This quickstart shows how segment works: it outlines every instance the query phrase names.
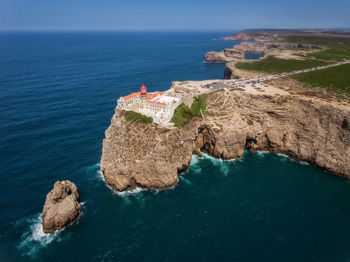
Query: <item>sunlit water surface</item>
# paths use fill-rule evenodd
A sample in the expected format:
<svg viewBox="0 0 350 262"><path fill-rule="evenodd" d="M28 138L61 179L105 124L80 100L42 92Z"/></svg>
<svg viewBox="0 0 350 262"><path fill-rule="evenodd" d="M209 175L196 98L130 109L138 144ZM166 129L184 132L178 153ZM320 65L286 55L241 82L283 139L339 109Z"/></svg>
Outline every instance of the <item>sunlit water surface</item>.
<svg viewBox="0 0 350 262"><path fill-rule="evenodd" d="M218 40L224 33L1 33L0 38L0 162L1 166L0 201L0 261L7 261L206 261L347 261L350 257L350 208L348 201L350 194L349 182L304 164L298 163L283 156L260 152L253 154L247 153L239 160L223 162L204 155L202 159L194 157L189 171L180 177L179 184L174 188L160 193L138 189L132 192L118 194L106 186L99 171L99 162L104 131L109 125L118 97L137 90L143 82L151 90L166 90L174 80L223 78L224 64L203 64L204 52L232 46L235 42ZM83 213L75 224L62 231L47 235L42 232L40 216L46 193L50 191L55 180L69 179L77 184L83 203Z"/></svg>

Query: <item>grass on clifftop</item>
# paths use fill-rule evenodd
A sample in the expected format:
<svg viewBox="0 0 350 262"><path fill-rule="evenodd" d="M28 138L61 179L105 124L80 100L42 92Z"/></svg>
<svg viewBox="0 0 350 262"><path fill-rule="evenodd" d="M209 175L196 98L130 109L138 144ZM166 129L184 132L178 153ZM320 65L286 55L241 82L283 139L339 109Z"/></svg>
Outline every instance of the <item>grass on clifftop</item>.
<svg viewBox="0 0 350 262"><path fill-rule="evenodd" d="M315 60L311 59L299 60L290 60L280 59L273 56L269 56L266 58L258 61L252 62L240 62L235 65L239 69L251 71L256 71L270 73L280 73L287 72L315 67L327 64L329 64L328 62Z"/></svg>
<svg viewBox="0 0 350 262"><path fill-rule="evenodd" d="M201 110L203 113L206 107L206 102L205 97L202 95L195 98L191 106L191 108L182 103L175 109L171 122L173 122L176 127L181 127L185 124L193 117L197 117L201 116Z"/></svg>
<svg viewBox="0 0 350 262"><path fill-rule="evenodd" d="M148 117L140 113L132 111L127 111L123 110L122 113L126 120L132 122L136 122L148 124L146 123L152 123L153 121L152 117Z"/></svg>
<svg viewBox="0 0 350 262"><path fill-rule="evenodd" d="M292 77L299 81L304 83L312 87L320 87L332 92L345 94L350 95L350 64L347 64L316 71L305 73L295 75Z"/></svg>
<svg viewBox="0 0 350 262"><path fill-rule="evenodd" d="M326 49L315 52L308 54L308 56L317 58L318 59L331 60L335 60L339 61L345 59L350 59L350 38L339 38L321 37L323 38L317 37L307 37L291 36L285 38L285 41L295 43L302 43L318 45L325 47Z"/></svg>
<svg viewBox="0 0 350 262"><path fill-rule="evenodd" d="M278 73L297 70L314 67L327 64L345 59L350 59L350 38L345 38L305 36L288 36L283 39L283 41L293 43L311 44L321 46L326 48L321 50L307 54L304 60L285 60L270 56L265 59L248 63L247 62L237 63L236 67L240 69L252 71L257 71L269 73ZM344 94L350 97L350 65L347 64L330 68L294 75L291 77L310 87L319 87L338 94Z"/></svg>

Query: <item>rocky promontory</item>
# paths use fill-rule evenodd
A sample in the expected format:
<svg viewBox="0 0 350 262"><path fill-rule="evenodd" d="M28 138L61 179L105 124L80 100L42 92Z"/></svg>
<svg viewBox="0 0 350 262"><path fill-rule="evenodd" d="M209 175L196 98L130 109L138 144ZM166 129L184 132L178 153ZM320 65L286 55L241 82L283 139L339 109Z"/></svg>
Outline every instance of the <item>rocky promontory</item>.
<svg viewBox="0 0 350 262"><path fill-rule="evenodd" d="M333 101L309 95L281 90L277 87L271 87L265 90L224 89L206 94L207 107L203 117L192 118L186 125L180 128L165 128L153 123L145 124L127 121L117 108L111 120L111 124L105 133L101 161L101 169L107 183L115 190L122 191L139 187L151 189L167 189L177 184L179 174L187 170L190 164L192 154L204 152L221 159L230 159L242 157L244 150L265 150L275 153L283 153L293 158L330 171L338 175L350 178L350 162L348 157L350 153L350 130L349 126L350 112L350 106Z"/></svg>
<svg viewBox="0 0 350 262"><path fill-rule="evenodd" d="M72 223L78 217L82 210L81 205L79 202L79 194L76 185L67 179L66 181L58 181L54 184L54 188L47 194L45 204L43 208L42 216L43 226L43 231L46 233L51 233L57 230L59 230Z"/></svg>
<svg viewBox="0 0 350 262"><path fill-rule="evenodd" d="M263 32L259 33L255 32L244 31L246 32L239 32L233 35L230 35L223 38L225 40L243 40L247 41L251 40L258 41L268 41L275 40L277 39L277 35L270 34Z"/></svg>
<svg viewBox="0 0 350 262"><path fill-rule="evenodd" d="M293 37L297 36L300 37L309 37L330 38L328 37L337 38L350 38L350 30L342 30L344 29L337 30L331 29L333 30L311 29L304 30L302 29L251 29L235 33L235 34L227 36L222 39L228 40L263 41L274 41L288 37L292 36Z"/></svg>
<svg viewBox="0 0 350 262"><path fill-rule="evenodd" d="M222 51L218 52L214 51L207 52L205 56L205 61L208 62L218 63L227 62L231 62L244 61L246 53L262 53L264 56L271 55L283 58L284 57L291 58L293 57L298 59L298 56L306 54L315 50L321 49L322 47L316 45L304 44L289 43L275 42L243 42L231 48L226 48Z"/></svg>

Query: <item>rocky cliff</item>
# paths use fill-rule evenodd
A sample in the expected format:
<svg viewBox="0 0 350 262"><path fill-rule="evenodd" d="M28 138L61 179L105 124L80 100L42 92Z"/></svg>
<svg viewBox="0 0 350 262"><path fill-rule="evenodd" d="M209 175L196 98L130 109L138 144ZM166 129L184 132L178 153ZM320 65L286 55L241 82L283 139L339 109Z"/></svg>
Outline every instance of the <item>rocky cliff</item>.
<svg viewBox="0 0 350 262"><path fill-rule="evenodd" d="M221 90L207 95L207 107L204 119L200 118L194 118L182 128L165 129L153 124L144 124L127 122L117 109L112 118L111 124L105 133L101 163L101 169L106 181L110 186L119 191L131 189L137 186L152 189L165 189L176 185L178 181L178 174L184 171L189 167L192 153L205 152L220 159L230 159L242 156L245 149L252 150L266 150L276 153L282 153L294 158L328 170L336 174L350 178L350 130L349 126L350 107L312 97L292 94L280 95L253 94L238 90Z"/></svg>
<svg viewBox="0 0 350 262"><path fill-rule="evenodd" d="M45 204L43 208L42 216L43 224L43 231L46 233L51 233L57 230L59 230L73 222L77 218L81 212L82 208L79 202L79 195L78 190L75 184L70 181L66 180L67 181L58 181L54 184L54 188L47 194Z"/></svg>
<svg viewBox="0 0 350 262"><path fill-rule="evenodd" d="M263 72L247 70L240 69L236 67L236 62L229 62L225 64L224 76L222 77L225 79L233 79L248 78L252 78L266 74L267 73Z"/></svg>
<svg viewBox="0 0 350 262"><path fill-rule="evenodd" d="M220 63L225 62L234 62L241 61L245 59L245 53L261 53L265 55L272 55L280 57L288 56L288 58L295 56L296 59L300 59L299 55L304 55L309 52L320 49L323 47L307 44L281 43L282 42L243 42L231 48L225 48L222 52L211 51L206 53L205 58L206 62Z"/></svg>

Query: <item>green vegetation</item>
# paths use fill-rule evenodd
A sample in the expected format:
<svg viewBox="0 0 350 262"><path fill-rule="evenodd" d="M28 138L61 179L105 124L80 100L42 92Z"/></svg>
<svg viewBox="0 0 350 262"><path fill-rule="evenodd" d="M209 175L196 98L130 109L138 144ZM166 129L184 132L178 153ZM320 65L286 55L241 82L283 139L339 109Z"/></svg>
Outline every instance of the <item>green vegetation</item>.
<svg viewBox="0 0 350 262"><path fill-rule="evenodd" d="M148 124L148 123L152 123L153 121L152 117L148 117L140 113L132 111L122 111L122 113L126 120L132 122L136 122Z"/></svg>
<svg viewBox="0 0 350 262"><path fill-rule="evenodd" d="M171 120L171 122L173 122L176 127L181 127L193 116L192 113L191 109L183 103L181 103L175 110L173 116Z"/></svg>
<svg viewBox="0 0 350 262"><path fill-rule="evenodd" d="M171 120L173 122L176 127L182 127L189 120L193 117L197 117L201 116L201 110L203 113L206 107L206 102L205 97L202 95L195 98L191 106L191 108L182 103L175 109L174 114Z"/></svg>
<svg viewBox="0 0 350 262"><path fill-rule="evenodd" d="M319 66L329 64L329 62L321 61L312 59L298 60L290 60L280 59L273 56L269 56L266 58L258 61L252 62L240 62L235 65L239 69L271 73L279 73L288 72L296 70L300 70Z"/></svg>
<svg viewBox="0 0 350 262"><path fill-rule="evenodd" d="M245 89L241 88L233 88L229 89L229 91L245 91Z"/></svg>
<svg viewBox="0 0 350 262"><path fill-rule="evenodd" d="M350 94L350 64L339 66L321 70L296 75L292 77L312 87L320 87L336 93ZM289 42L300 43L305 43L319 45L325 47L326 49L318 51L308 54L308 56L317 59L332 61L339 61L345 59L350 59L350 38L304 37L291 36L284 39Z"/></svg>
<svg viewBox="0 0 350 262"><path fill-rule="evenodd" d="M201 109L203 113L206 107L206 101L204 96L202 95L197 97L195 97L193 102L191 106L191 110L193 115L196 116L201 116Z"/></svg>
<svg viewBox="0 0 350 262"><path fill-rule="evenodd" d="M350 59L350 38L337 38L303 37L292 36L284 38L287 42L300 43L304 43L317 45L325 47L326 49L319 51L311 53L307 56L313 57L317 59L331 60L335 60L339 61L345 59Z"/></svg>
<svg viewBox="0 0 350 262"><path fill-rule="evenodd" d="M318 87L325 88L326 90L338 93L344 93L348 95L350 94L350 64L342 65L321 70L305 73L295 75L292 77L299 81L307 84L312 87Z"/></svg>
<svg viewBox="0 0 350 262"><path fill-rule="evenodd" d="M278 73L305 69L327 64L345 59L350 59L350 38L346 38L305 36L288 36L283 41L294 43L310 44L325 47L325 49L310 53L301 60L285 60L270 56L265 59L253 62L245 62L237 63L236 66L239 69L271 73ZM343 65L315 71L294 75L291 77L311 87L318 87L323 88L334 93L350 95L350 65L348 64Z"/></svg>

